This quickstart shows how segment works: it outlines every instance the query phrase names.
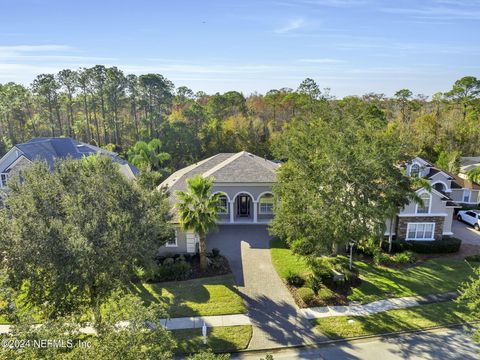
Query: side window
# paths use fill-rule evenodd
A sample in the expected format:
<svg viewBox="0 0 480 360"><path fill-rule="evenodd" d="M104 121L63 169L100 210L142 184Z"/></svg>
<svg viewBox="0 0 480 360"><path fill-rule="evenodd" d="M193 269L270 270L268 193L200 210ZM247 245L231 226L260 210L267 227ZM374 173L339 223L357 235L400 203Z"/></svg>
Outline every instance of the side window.
<svg viewBox="0 0 480 360"><path fill-rule="evenodd" d="M469 216L476 217L476 214L470 211L468 211L465 213Z"/></svg>

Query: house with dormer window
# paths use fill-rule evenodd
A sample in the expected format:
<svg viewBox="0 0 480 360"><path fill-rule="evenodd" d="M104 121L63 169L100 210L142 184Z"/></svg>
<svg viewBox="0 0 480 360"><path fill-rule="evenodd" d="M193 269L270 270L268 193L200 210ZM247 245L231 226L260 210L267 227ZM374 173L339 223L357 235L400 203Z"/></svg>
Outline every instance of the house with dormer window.
<svg viewBox="0 0 480 360"><path fill-rule="evenodd" d="M417 156L406 165L407 175L427 179L431 185L431 190L420 188L416 190L417 195L422 199L422 203L412 202L400 210L392 225L387 221L385 235L389 236L392 228L392 234L399 240L438 240L445 236L453 235L452 230L452 224L455 209L464 205L479 204L479 197L480 185L471 182L456 175L444 171L436 167L431 163Z"/></svg>

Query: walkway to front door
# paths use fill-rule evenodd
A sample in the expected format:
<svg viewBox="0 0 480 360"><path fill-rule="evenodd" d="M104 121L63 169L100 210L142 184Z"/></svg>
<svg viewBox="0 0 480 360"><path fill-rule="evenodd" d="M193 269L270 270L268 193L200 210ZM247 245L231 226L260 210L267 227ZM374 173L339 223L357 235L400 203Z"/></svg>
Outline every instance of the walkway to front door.
<svg viewBox="0 0 480 360"><path fill-rule="evenodd" d="M301 316L291 295L277 274L271 261L269 246L270 237L265 225L225 225L219 227L219 232L207 236L207 247L209 251L216 246L228 258L240 292L247 305L248 313L253 325L253 335L248 349L259 349L274 348L315 343L327 339L320 334L314 333L309 322Z"/></svg>

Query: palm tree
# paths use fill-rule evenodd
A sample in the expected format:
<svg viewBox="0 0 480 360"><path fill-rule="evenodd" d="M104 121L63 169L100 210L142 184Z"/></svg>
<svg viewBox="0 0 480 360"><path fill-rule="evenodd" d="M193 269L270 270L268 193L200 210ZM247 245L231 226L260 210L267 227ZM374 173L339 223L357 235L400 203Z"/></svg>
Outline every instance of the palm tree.
<svg viewBox="0 0 480 360"><path fill-rule="evenodd" d="M198 234L199 238L200 269L204 272L207 268L206 245L206 235L216 228L216 222L218 218L217 212L221 209L220 202L220 194L211 195L213 180L212 178L204 178L199 174L187 180L187 191L177 191L176 195L179 201L176 205L178 211L180 224L184 231L193 231Z"/></svg>
<svg viewBox="0 0 480 360"><path fill-rule="evenodd" d="M142 141L138 141L128 152L128 158L131 163L139 168L144 169L156 171L161 170L161 167L164 162L170 159L170 155L168 153L160 151L162 144L159 139L153 139L148 143Z"/></svg>

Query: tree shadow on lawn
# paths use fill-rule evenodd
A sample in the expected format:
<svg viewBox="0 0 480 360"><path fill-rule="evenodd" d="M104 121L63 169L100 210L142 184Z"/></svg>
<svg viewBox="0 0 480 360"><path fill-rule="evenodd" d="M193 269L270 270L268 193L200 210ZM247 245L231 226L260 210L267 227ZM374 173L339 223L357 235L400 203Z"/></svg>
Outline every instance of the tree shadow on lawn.
<svg viewBox="0 0 480 360"><path fill-rule="evenodd" d="M152 303L159 303L165 305L167 311L171 317L181 317L205 315L218 315L232 312L228 305L240 306L235 300L238 296L238 292L232 275L222 275L224 276L199 278L190 280L171 282L165 282L145 284L141 283L131 283L129 289L133 293L140 297L147 306ZM204 308L203 312L200 308Z"/></svg>
<svg viewBox="0 0 480 360"><path fill-rule="evenodd" d="M327 329L322 329L323 333L334 339L373 334L383 334L407 330L412 330L447 324L465 323L465 318L458 316L456 312L462 309L450 300L444 302L420 306L404 309L392 310L367 316L348 316L341 320L345 322L345 333L343 334L334 328L330 331ZM352 323L347 323L348 319L354 320ZM328 318L324 321L328 322ZM349 331L348 327L351 327Z"/></svg>

